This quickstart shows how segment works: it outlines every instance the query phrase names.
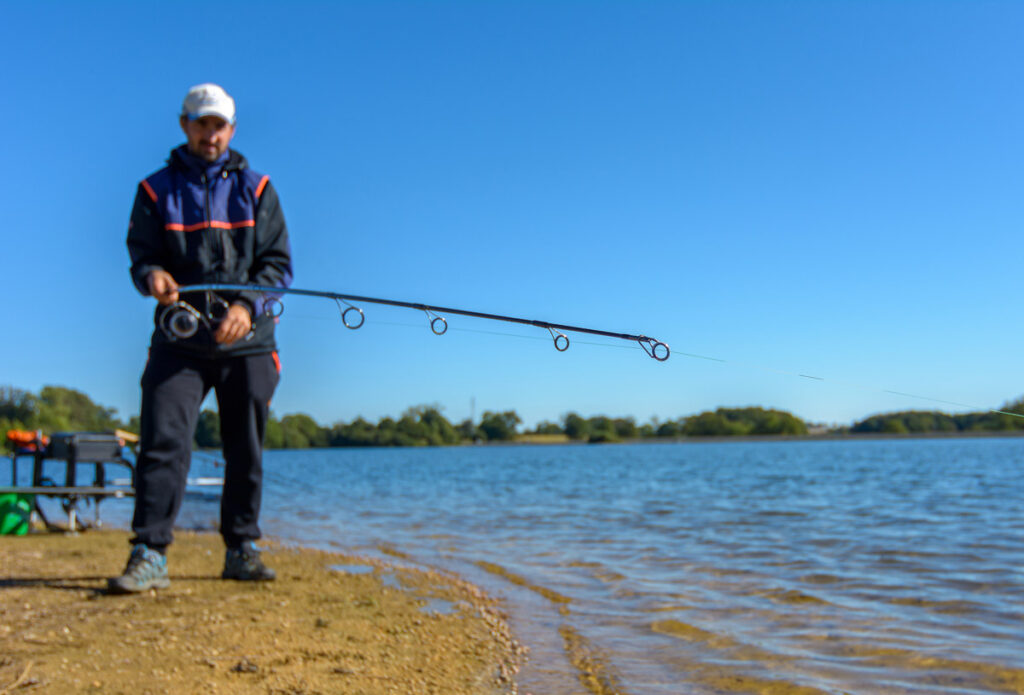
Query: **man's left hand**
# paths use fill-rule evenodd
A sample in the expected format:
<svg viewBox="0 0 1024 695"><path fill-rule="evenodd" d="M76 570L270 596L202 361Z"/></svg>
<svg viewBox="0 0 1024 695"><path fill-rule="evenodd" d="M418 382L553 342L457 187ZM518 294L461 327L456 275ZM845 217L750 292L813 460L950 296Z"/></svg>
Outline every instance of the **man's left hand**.
<svg viewBox="0 0 1024 695"><path fill-rule="evenodd" d="M221 323L213 336L217 343L229 345L248 334L252 324L251 317L248 310L243 304L231 304L225 319Z"/></svg>

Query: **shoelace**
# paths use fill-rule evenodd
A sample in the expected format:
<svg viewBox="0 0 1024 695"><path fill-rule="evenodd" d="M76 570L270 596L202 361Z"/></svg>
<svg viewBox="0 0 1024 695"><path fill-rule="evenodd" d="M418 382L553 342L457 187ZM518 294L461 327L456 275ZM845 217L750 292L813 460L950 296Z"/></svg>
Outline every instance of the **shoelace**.
<svg viewBox="0 0 1024 695"><path fill-rule="evenodd" d="M125 573L128 574L133 573L143 565L147 565L151 568L157 564L152 558L148 557L146 553L141 552L131 554ZM143 568L144 572L147 568Z"/></svg>

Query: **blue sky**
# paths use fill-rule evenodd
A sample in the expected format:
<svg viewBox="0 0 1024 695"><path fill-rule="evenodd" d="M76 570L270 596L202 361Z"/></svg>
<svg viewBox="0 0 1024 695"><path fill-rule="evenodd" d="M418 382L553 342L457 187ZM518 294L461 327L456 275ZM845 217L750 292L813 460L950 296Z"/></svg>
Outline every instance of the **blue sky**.
<svg viewBox="0 0 1024 695"><path fill-rule="evenodd" d="M2 294L8 313L0 343L0 382L35 391L46 384L71 385L127 416L136 412L153 307L130 284L124 238L135 187L183 140L175 118L187 87L207 80L223 84L238 101L236 147L275 181L292 235L297 287L392 298L655 336L671 345L674 357L661 365L627 344L575 336L567 353L557 353L545 331L449 316L450 333L436 338L417 312L366 305L367 324L357 332L342 328L332 302L289 298L278 334L284 371L273 412L307 412L323 423L398 414L409 405L439 403L452 421L486 410L516 409L528 424L568 412L669 419L720 406L760 405L785 409L812 421L845 423L877 412L915 408L968 409L885 393L892 390L989 408L1024 394L1019 358L1022 330L1015 304L1022 254L1024 5L1014 2L754 2L606 2L36 3L3 2L0 53L4 64L2 197L4 210Z"/></svg>

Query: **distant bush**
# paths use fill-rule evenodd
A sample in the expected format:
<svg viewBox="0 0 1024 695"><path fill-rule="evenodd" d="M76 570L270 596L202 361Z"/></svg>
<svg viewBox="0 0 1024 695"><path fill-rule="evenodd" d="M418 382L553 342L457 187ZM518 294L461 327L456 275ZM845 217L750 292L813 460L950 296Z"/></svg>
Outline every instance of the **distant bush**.
<svg viewBox="0 0 1024 695"><path fill-rule="evenodd" d="M487 411L483 413L482 420L478 427L488 441L506 441L514 439L516 435L516 428L523 421L513 409L499 413Z"/></svg>
<svg viewBox="0 0 1024 695"><path fill-rule="evenodd" d="M783 411L766 409L757 407L745 408L720 408L714 411L707 411L685 419L680 429L684 436L725 436L748 435L804 435L809 431L805 422L790 413Z"/></svg>
<svg viewBox="0 0 1024 695"><path fill-rule="evenodd" d="M1000 412L974 412L952 415L937 411L904 411L874 415L854 424L849 430L854 433L882 433L905 434L947 432L994 431L1007 431L1024 429L1024 417L1018 417L1012 414L1024 415L1024 398L1005 404L999 408Z"/></svg>

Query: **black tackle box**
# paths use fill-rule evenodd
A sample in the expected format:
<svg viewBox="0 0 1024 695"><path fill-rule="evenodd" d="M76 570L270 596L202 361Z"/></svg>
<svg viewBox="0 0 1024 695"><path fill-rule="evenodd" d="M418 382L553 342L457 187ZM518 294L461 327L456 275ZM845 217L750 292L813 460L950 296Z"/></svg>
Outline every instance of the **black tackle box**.
<svg viewBox="0 0 1024 695"><path fill-rule="evenodd" d="M123 441L116 434L100 433L74 432L76 433L56 433L51 435L50 442L47 452L47 457L82 463L116 461L122 458Z"/></svg>

